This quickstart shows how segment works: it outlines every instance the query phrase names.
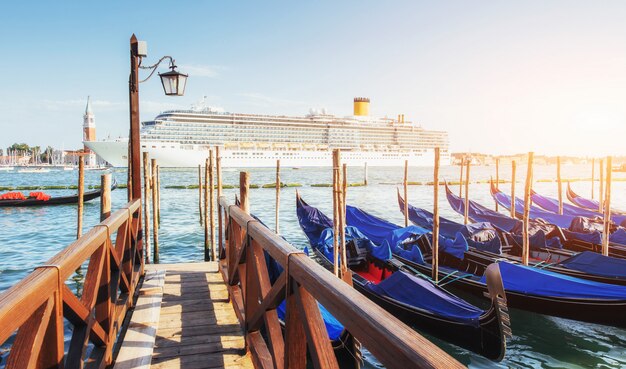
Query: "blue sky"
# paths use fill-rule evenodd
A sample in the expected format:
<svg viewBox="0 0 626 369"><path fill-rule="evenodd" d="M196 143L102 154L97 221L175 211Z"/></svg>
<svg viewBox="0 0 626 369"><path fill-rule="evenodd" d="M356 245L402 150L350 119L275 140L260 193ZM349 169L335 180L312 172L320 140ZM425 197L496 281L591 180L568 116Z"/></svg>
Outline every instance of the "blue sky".
<svg viewBox="0 0 626 369"><path fill-rule="evenodd" d="M272 1L258 2L234 1L162 2L156 1L58 2L9 2L0 14L0 65L5 86L0 89L0 148L16 142L71 148L80 146L82 117L87 95L92 96L99 138L126 135L128 128L128 40L133 32L148 43L148 64L167 54L175 57L181 70L190 74L186 97L164 97L157 77L140 86L142 120L153 118L161 109L186 108L206 94L209 104L234 112L302 115L312 108L324 107L336 115L350 115L353 96L369 96L372 101L371 114L395 116L401 113L427 128L449 130L452 150L502 154L529 151L546 154L625 155L626 120L626 3L619 1L471 1L327 1L305 2Z"/></svg>

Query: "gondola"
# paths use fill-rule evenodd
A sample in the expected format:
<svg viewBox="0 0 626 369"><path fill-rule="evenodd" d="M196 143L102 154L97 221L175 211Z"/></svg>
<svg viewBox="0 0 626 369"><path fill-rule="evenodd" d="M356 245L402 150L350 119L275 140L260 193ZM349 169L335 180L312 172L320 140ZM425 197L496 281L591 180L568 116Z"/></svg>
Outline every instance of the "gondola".
<svg viewBox="0 0 626 369"><path fill-rule="evenodd" d="M585 280L502 260L498 262L509 306L542 314L619 327L626 328L626 287ZM430 240L431 234L423 228L414 226L403 228L385 220L348 206L346 214L347 224L355 227L373 242L389 242L396 258L423 274L431 275L432 250ZM472 252L465 249L459 257L458 248L447 245L439 250L439 273L449 286L480 296L487 292L485 273L487 266L478 259L472 257ZM420 251L421 259L411 258L405 253L416 248Z"/></svg>
<svg viewBox="0 0 626 369"><path fill-rule="evenodd" d="M597 211L597 208L592 210L569 204L564 202L562 205L563 214L578 217L584 217L592 219L603 219L605 215ZM559 214L559 200L542 195L531 189L531 198L532 202L544 210L555 214ZM626 224L626 215L617 213L612 213L610 218L611 222L619 225Z"/></svg>
<svg viewBox="0 0 626 369"><path fill-rule="evenodd" d="M596 200L585 198L577 194L572 190L569 182L568 181L566 195L570 202L579 207L594 211L597 211L599 208L599 202ZM615 215L619 215L626 216L626 211L616 209L611 206L611 212L612 216Z"/></svg>
<svg viewBox="0 0 626 369"><path fill-rule="evenodd" d="M482 355L494 361L499 361L504 357L506 349L506 338L510 333L510 328L506 300L500 279L497 265L489 266L486 276L489 282L484 286L491 299L491 305L486 311L470 304L415 273L404 264L392 258L388 246L376 246L353 229L346 227L346 251L348 255L348 265L352 272L352 283L357 290L401 320L410 325L449 342ZM327 268L332 268L332 249L328 247L333 242L332 221L317 209L308 205L297 195L297 215L301 227L318 257Z"/></svg>
<svg viewBox="0 0 626 369"><path fill-rule="evenodd" d="M573 251L583 251L587 250L597 252L601 252L602 248L602 235L599 229L602 229L602 219L595 219L577 216L567 215L562 215L551 213L535 206L531 205L529 209L529 218L535 220L540 220L545 223L559 227L565 238L576 242L571 243L566 246L571 246ZM609 238L610 244L609 255L615 257L626 258L626 230L620 227L613 226L611 234ZM492 182L490 185L490 192L495 201L505 208L510 210L511 204L511 197L498 189ZM515 198L515 214L518 219L522 219L524 208L524 204L522 200ZM451 204L455 210L464 206L464 201L459 199L459 203L457 207ZM456 195L447 190L448 200ZM476 204L470 204L470 212L474 206Z"/></svg>
<svg viewBox="0 0 626 369"><path fill-rule="evenodd" d="M549 248L546 243L546 237L544 233L534 235L535 244L530 246L530 254L529 265L556 273L603 283L626 285L626 260L605 256L589 251L579 253L568 250ZM439 235L445 239L453 240L460 234L465 237L472 253L471 257L485 259L480 263L487 264L503 257L514 262L521 262L522 249L518 239L522 237L520 233L515 235L497 229L489 223L472 223L464 225L439 216ZM426 210L407 204L409 221L432 232L433 214ZM398 191L398 202L400 210L404 214L404 201ZM502 245L501 239L514 241L508 245Z"/></svg>
<svg viewBox="0 0 626 369"><path fill-rule="evenodd" d="M0 199L0 207L20 207L43 206L70 204L74 204L78 203L78 194L74 195L51 197L48 199L43 199L35 197L26 197L23 199ZM101 189L88 191L83 194L83 201L86 202L98 198L101 194ZM110 189L113 190L117 187L117 183L114 181Z"/></svg>

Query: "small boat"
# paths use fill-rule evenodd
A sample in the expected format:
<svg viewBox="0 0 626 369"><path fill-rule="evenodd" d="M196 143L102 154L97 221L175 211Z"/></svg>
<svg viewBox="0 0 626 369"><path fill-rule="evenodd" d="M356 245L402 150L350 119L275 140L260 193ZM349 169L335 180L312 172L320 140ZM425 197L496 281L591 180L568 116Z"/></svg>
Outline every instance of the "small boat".
<svg viewBox="0 0 626 369"><path fill-rule="evenodd" d="M66 166L62 168L64 169L62 170L67 171L72 171L76 169L74 167L70 167Z"/></svg>
<svg viewBox="0 0 626 369"><path fill-rule="evenodd" d="M603 219L605 215L597 211L599 209L592 210L569 204L564 202L563 204L563 214L578 217L583 217L591 219ZM532 190L531 195L532 202L544 210L555 214L559 214L559 200L542 195ZM612 212L610 220L617 224L626 224L626 215Z"/></svg>
<svg viewBox="0 0 626 369"><path fill-rule="evenodd" d="M588 249L592 251L601 252L603 219L552 213L536 206L531 205L529 212L530 219L536 220L545 223L559 227L564 236L568 239L581 242L572 244L573 251L585 251L582 249ZM613 224L612 228L612 232L609 237L610 245L609 255L622 258L626 258L626 229L617 226ZM498 189L492 182L490 186L490 191L492 196L496 202L505 208L510 210L511 206L511 197ZM515 198L515 212L518 219L522 219L524 208L524 203L521 199ZM447 194L449 203L454 194ZM464 208L464 201L460 199L460 206Z"/></svg>
<svg viewBox="0 0 626 369"><path fill-rule="evenodd" d="M78 203L78 194L74 195L53 197L40 193L42 192L31 193L32 196L18 196L22 193L13 192L14 196L6 196L13 198L0 199L0 207L19 207L42 206L46 206L68 204L74 204ZM101 192L98 188L97 190L88 191L83 194L83 201L86 202L94 199L100 197ZM113 191L117 186L117 182L113 181L111 188Z"/></svg>
<svg viewBox="0 0 626 369"><path fill-rule="evenodd" d="M13 171L14 169L14 167L12 166L0 166L0 171Z"/></svg>
<svg viewBox="0 0 626 369"><path fill-rule="evenodd" d="M610 284L626 285L626 259L610 257L589 251L584 251L580 253L561 249L548 247L545 234L540 230L531 235L530 256L528 265L564 275ZM521 234L513 234L498 230L489 223L472 223L465 225L439 216L439 235L444 239L453 241L461 235L465 238L472 253L471 257L483 264L489 264L503 257L514 262L521 262L522 249L521 244ZM409 219L413 224L432 232L433 222L433 214L426 210L407 203ZM404 213L404 201L398 192L398 200L400 211ZM502 245L502 240L510 240L514 242L509 245Z"/></svg>
<svg viewBox="0 0 626 369"><path fill-rule="evenodd" d="M491 305L487 310L483 310L448 292L428 279L413 272L401 262L391 258L391 252L388 245L377 246L352 227L346 227L346 250L348 254L348 265L351 271L354 288L407 324L454 344L482 355L491 360L498 361L504 357L506 349L506 337L510 335L510 327L506 300L496 264L489 267L485 275L489 282L483 284L491 299ZM332 221L319 210L308 205L297 194L297 214L300 225L307 237L311 246L327 269L332 267L332 249L328 247L333 243Z"/></svg>
<svg viewBox="0 0 626 369"><path fill-rule="evenodd" d="M514 307L542 314L618 327L626 328L626 286L608 284L576 278L507 261L502 259L498 263L504 286L508 305ZM426 275L432 274L432 250L430 238L432 234L425 229L413 225L404 228L382 219L363 212L354 214L354 208L347 206L346 218L348 225L356 226L367 237L375 242L388 241L395 257L417 271ZM439 254L440 281L446 281L446 285L482 297L487 291L485 272L488 266L475 259L461 239L448 245L444 239ZM422 258L412 258L416 247L419 251ZM389 229L395 229L390 234Z"/></svg>
<svg viewBox="0 0 626 369"><path fill-rule="evenodd" d="M20 169L19 168L18 173L46 173L50 172L50 169L46 168L26 168L22 169Z"/></svg>
<svg viewBox="0 0 626 369"><path fill-rule="evenodd" d="M588 209L588 210L597 211L599 208L599 202L596 200L581 197L572 190L569 182L568 181L566 195L570 202L581 208ZM612 206L611 209L612 219L614 215L621 216L626 215L626 212L621 210L615 209Z"/></svg>

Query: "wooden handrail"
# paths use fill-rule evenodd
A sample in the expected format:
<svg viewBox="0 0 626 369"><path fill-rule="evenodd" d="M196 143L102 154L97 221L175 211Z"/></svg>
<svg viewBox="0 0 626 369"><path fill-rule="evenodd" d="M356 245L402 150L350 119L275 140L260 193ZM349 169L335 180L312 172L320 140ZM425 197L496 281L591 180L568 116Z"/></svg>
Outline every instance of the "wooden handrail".
<svg viewBox="0 0 626 369"><path fill-rule="evenodd" d="M67 367L79 367L84 358L85 348L91 341L95 345L89 362L99 368L111 363L113 350L121 322L125 316L127 309L133 305L133 296L143 270L143 253L140 232L141 211L139 199L135 199L90 230L9 289L0 295L0 345L18 331L7 362L7 368L38 367L62 367L64 360ZM86 260L89 260L82 296L76 297L64 283ZM67 354L63 348L64 327L63 317L75 325ZM114 234L115 242L111 241Z"/></svg>
<svg viewBox="0 0 626 369"><path fill-rule="evenodd" d="M221 251L220 268L228 286L232 302L242 325L246 331L246 339L256 368L304 367L307 356L300 351L308 346L315 368L337 367L337 361L333 353L316 305L310 302L317 300L359 341L387 368L459 368L464 366L449 355L335 276L235 205L230 204L224 195L219 200L219 215L224 217L228 232L220 228L220 234L225 234L225 242ZM287 271L271 285L270 285L263 250ZM287 314L284 331L288 338L284 340L280 329L276 330L277 321L275 308L287 295ZM263 336L257 333L264 323L269 345ZM306 344L297 340L305 340Z"/></svg>

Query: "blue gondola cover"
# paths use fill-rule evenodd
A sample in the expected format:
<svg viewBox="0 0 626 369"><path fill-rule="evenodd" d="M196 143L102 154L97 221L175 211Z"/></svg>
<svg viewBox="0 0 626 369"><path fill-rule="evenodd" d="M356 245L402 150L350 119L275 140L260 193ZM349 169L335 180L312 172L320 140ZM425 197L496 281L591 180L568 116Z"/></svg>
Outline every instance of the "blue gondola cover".
<svg viewBox="0 0 626 369"><path fill-rule="evenodd" d="M590 251L584 251L561 262L560 265L566 268L580 271L595 275L619 278L626 278L626 259L622 259L606 256Z"/></svg>

